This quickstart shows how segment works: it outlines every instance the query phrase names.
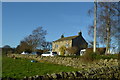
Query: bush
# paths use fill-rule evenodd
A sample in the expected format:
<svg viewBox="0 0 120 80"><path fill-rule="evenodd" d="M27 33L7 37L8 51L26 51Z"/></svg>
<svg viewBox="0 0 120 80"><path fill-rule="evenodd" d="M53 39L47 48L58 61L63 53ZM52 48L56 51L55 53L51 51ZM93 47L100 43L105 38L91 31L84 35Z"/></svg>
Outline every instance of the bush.
<svg viewBox="0 0 120 80"><path fill-rule="evenodd" d="M58 55L58 57L65 57L76 58L80 58L80 56L76 55L70 55L66 56L62 55Z"/></svg>
<svg viewBox="0 0 120 80"><path fill-rule="evenodd" d="M100 55L105 54L105 52L106 48L96 48L97 51L95 52L98 54L102 54ZM87 48L86 51L89 52L93 52L93 48Z"/></svg>
<svg viewBox="0 0 120 80"><path fill-rule="evenodd" d="M66 57L68 56L61 55L57 55L57 57Z"/></svg>
<svg viewBox="0 0 120 80"><path fill-rule="evenodd" d="M83 60L86 61L92 61L102 59L112 59L110 58L114 59L118 59L119 54L114 54L104 55L100 55L100 52L98 51L97 50L95 54L92 50L90 52L89 50L87 51L86 52L82 57Z"/></svg>
<svg viewBox="0 0 120 80"><path fill-rule="evenodd" d="M60 53L60 55L64 55L66 50L66 47L65 46L61 46L59 49Z"/></svg>
<svg viewBox="0 0 120 80"><path fill-rule="evenodd" d="M93 52L94 53L90 53L90 58L93 60L97 59L98 54Z"/></svg>
<svg viewBox="0 0 120 80"><path fill-rule="evenodd" d="M100 59L112 59L110 58L115 59L119 59L118 56L119 58L119 54L111 54L107 55L100 55Z"/></svg>
<svg viewBox="0 0 120 80"><path fill-rule="evenodd" d="M79 51L77 47L69 47L71 48L67 48L67 50L70 56L71 55L76 55L78 51Z"/></svg>
<svg viewBox="0 0 120 80"><path fill-rule="evenodd" d="M98 51L94 53L92 50L86 50L86 52L81 58L85 61L90 62L88 61L93 61L101 58L100 57L100 56Z"/></svg>

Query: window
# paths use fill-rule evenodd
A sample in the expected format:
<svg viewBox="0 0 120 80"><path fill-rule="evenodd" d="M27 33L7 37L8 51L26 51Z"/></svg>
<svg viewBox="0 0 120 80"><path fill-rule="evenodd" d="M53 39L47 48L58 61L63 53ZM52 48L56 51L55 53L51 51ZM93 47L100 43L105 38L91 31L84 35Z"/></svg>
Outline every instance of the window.
<svg viewBox="0 0 120 80"><path fill-rule="evenodd" d="M55 45L55 48L58 48L58 45Z"/></svg>
<svg viewBox="0 0 120 80"><path fill-rule="evenodd" d="M57 52L52 52L53 55L57 55Z"/></svg>
<svg viewBox="0 0 120 80"><path fill-rule="evenodd" d="M43 54L50 54L50 52L46 52Z"/></svg>
<svg viewBox="0 0 120 80"><path fill-rule="evenodd" d="M69 46L68 42L66 45L67 49Z"/></svg>

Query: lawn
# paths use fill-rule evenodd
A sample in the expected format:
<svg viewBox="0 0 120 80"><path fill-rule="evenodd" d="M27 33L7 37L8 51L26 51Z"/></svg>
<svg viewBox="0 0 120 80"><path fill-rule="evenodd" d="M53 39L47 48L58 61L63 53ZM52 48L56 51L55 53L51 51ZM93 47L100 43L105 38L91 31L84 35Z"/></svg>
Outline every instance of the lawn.
<svg viewBox="0 0 120 80"><path fill-rule="evenodd" d="M5 57L3 57L2 60L2 76L5 77L19 78L23 78L25 76L29 76L27 77L31 76L40 75L44 75L48 73L50 74L53 73L63 72L63 71L65 72L75 71L79 70L71 67L68 67L60 65L52 64L48 63L44 63L36 62L37 63L33 62L29 62L32 60L24 59L16 59Z"/></svg>

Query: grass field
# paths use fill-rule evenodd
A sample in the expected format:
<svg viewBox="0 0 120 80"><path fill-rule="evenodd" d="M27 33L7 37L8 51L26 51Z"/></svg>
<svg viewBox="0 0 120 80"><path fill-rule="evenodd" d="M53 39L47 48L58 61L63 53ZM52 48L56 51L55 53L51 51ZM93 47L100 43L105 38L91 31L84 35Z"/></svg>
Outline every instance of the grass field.
<svg viewBox="0 0 120 80"><path fill-rule="evenodd" d="M6 77L19 78L24 78L22 77L26 76L30 77L28 76L43 75L49 73L49 74L52 73L56 73L64 71L65 72L73 71L77 71L79 69L75 69L71 67L68 67L54 64L46 63L42 63L38 62L34 63L30 62L30 60L24 59L16 59L5 57L3 57L2 60L2 77Z"/></svg>

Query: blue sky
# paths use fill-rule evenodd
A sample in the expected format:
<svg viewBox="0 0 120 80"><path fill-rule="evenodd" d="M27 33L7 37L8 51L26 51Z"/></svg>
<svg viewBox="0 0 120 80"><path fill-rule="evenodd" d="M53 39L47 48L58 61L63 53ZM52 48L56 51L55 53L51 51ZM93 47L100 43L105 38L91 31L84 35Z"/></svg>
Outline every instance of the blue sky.
<svg viewBox="0 0 120 80"><path fill-rule="evenodd" d="M89 17L87 11L94 6L93 3L94 2L13 2L9 3L7 2L3 2L2 5L2 45L0 45L0 46L9 45L12 47L16 47L23 38L32 33L33 30L40 26L42 26L44 30L47 30L46 40L49 41L53 41L58 39L59 37L60 39L61 34L64 34L64 37L77 35L80 30L82 31L83 37L84 37L86 41L88 41L92 40L90 36L89 38L88 31L88 26L93 23L93 17Z"/></svg>
<svg viewBox="0 0 120 80"><path fill-rule="evenodd" d="M0 48L2 45L2 2L0 2Z"/></svg>

